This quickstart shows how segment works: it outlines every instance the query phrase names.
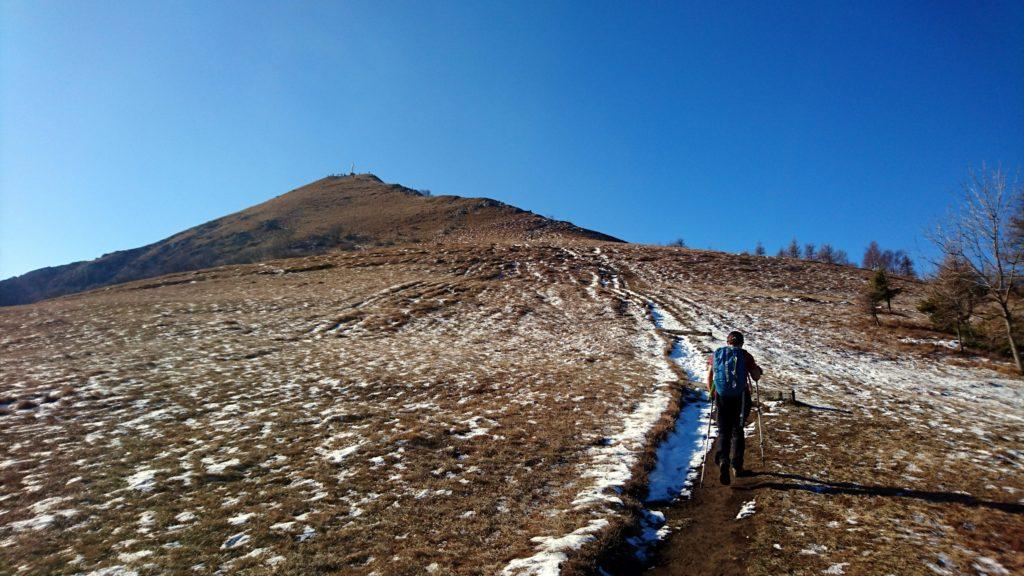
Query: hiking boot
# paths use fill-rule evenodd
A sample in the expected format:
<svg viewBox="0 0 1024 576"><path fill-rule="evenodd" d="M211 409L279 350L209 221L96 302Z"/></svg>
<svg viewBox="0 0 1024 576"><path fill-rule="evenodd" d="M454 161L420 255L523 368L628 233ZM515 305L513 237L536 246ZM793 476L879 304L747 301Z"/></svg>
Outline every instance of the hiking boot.
<svg viewBox="0 0 1024 576"><path fill-rule="evenodd" d="M727 485L731 484L731 481L729 469L729 465L726 463L720 466L720 483L723 485Z"/></svg>

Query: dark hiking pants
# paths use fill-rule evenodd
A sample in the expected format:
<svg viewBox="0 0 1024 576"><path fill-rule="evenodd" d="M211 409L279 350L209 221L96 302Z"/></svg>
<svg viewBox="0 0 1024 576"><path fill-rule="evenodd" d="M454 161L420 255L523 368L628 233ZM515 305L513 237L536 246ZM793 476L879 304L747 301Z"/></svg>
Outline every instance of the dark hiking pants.
<svg viewBox="0 0 1024 576"><path fill-rule="evenodd" d="M731 466L738 470L743 468L745 444L743 428L746 414L749 409L745 405L745 395L732 397L717 395L716 399L718 434L715 459L721 466Z"/></svg>

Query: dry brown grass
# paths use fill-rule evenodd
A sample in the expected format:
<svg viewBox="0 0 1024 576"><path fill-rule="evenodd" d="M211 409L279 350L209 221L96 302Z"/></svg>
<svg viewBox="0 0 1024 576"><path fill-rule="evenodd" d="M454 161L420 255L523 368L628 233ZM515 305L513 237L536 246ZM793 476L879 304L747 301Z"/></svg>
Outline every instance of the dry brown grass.
<svg viewBox="0 0 1024 576"><path fill-rule="evenodd" d="M584 525L589 511L574 510L573 498L590 480L581 477L596 441L619 429L623 412L652 388L651 366L639 357L631 339L641 328L614 295L591 281L591 267L573 262L557 247L487 246L423 250L399 249L211 270L131 284L30 306L2 310L4 392L11 397L47 400L4 417L0 440L6 447L0 521L4 567L69 574L118 564L168 572L185 568L294 574L339 572L413 574L434 563L451 574L493 574L512 559L533 554L532 535L558 536ZM44 528L13 530L14 523L40 517L38 502L65 497L49 509L76 511ZM152 470L152 483L132 490L129 478ZM237 548L223 548L229 536L242 532L250 538ZM612 520L620 527L631 522L628 505ZM613 528L591 547L590 556L618 530ZM236 527L228 520L252 514Z"/></svg>
<svg viewBox="0 0 1024 576"><path fill-rule="evenodd" d="M584 525L594 511L573 509L595 447L622 427L622 415L653 389L652 367L632 341L648 327L638 302L603 285L615 279L657 300L659 306L694 326L746 328L755 354L768 368L765 393L797 387L801 399L850 408L850 414L777 405L769 419L771 473L757 489L750 573L819 573L832 563L849 562L847 573L917 573L940 552L965 571L983 553L1012 569L1020 567L1020 515L965 501L893 495L882 488L905 486L919 494L967 492L979 502L1015 502L1022 487L1020 406L1005 406L1005 389L978 389L976 402L952 385L920 400L881 377L828 373L810 354L895 369L915 361L931 375L945 369L974 379L980 364L1000 365L900 341L929 336L913 306L918 289L911 283L882 329L862 321L851 302L867 273L828 265L639 246L561 247L496 245L386 249L184 273L0 312L0 404L0 446L0 572L75 573L116 565L173 572L419 574L435 563L443 574L495 574L511 560L535 553L530 537L564 535ZM567 573L591 572L602 551L616 547L632 527L653 457L641 452L609 526L562 566ZM149 468L154 472L148 492L129 488L127 479ZM650 432L651 441L671 427L677 397ZM48 527L15 531L11 525L55 513ZM244 532L250 539L235 548L221 548L229 536ZM828 556L799 553L814 544L827 547ZM968 425L987 417L977 433Z"/></svg>

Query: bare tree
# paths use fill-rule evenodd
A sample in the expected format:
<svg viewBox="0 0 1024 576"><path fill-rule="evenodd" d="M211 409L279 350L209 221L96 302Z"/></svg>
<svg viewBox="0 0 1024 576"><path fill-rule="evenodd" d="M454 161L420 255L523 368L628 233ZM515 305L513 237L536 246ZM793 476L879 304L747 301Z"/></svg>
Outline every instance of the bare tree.
<svg viewBox="0 0 1024 576"><path fill-rule="evenodd" d="M816 246L812 243L806 243L804 246L803 258L807 260L816 260Z"/></svg>
<svg viewBox="0 0 1024 576"><path fill-rule="evenodd" d="M825 243L817 250L816 259L820 261L832 264L847 265L850 263L846 251L834 248L831 244Z"/></svg>
<svg viewBox="0 0 1024 576"><path fill-rule="evenodd" d="M895 270L896 254L891 250L887 249L882 251L878 267L879 268L888 272L893 273Z"/></svg>
<svg viewBox="0 0 1024 576"><path fill-rule="evenodd" d="M786 256L790 258L796 259L800 259L800 248L798 242L794 236L786 250Z"/></svg>
<svg viewBox="0 0 1024 576"><path fill-rule="evenodd" d="M759 240L755 248L755 255L760 256L764 256L766 252L764 246Z"/></svg>
<svg viewBox="0 0 1024 576"><path fill-rule="evenodd" d="M913 260L903 251L899 249L896 253L895 269L893 273L903 276L912 278L916 278L917 276Z"/></svg>
<svg viewBox="0 0 1024 576"><path fill-rule="evenodd" d="M1024 200L1024 186L1016 177L1011 183L1001 169L988 169L983 165L980 170L972 170L962 185L963 197L946 222L940 224L929 236L945 255L962 261L972 270L980 288L984 289L987 299L997 307L1003 319L1008 343L1018 371L1024 374L1024 368L1015 334L1014 304L1020 293L1021 276L1024 271L1024 242L1015 234L1011 216Z"/></svg>
<svg viewBox="0 0 1024 576"><path fill-rule="evenodd" d="M821 245L817 252L817 259L823 262L830 263L836 263L835 256L835 250L830 244L826 243Z"/></svg>
<svg viewBox="0 0 1024 576"><path fill-rule="evenodd" d="M1011 241L1015 242L1018 244L1024 244L1024 198L1018 198L1016 214L1011 219Z"/></svg>
<svg viewBox="0 0 1024 576"><path fill-rule="evenodd" d="M865 252L862 261L862 267L868 269L878 269L882 267L882 252L877 242L872 240Z"/></svg>

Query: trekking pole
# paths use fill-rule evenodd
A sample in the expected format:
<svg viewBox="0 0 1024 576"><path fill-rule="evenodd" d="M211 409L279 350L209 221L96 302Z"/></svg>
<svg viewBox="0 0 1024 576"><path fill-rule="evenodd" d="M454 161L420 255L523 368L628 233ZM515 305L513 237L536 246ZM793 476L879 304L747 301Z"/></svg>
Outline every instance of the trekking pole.
<svg viewBox="0 0 1024 576"><path fill-rule="evenodd" d="M759 385L757 380L754 380L757 405L757 425L759 436L759 444L762 468L765 463L763 441L763 426L761 416L761 405L759 391Z"/></svg>
<svg viewBox="0 0 1024 576"><path fill-rule="evenodd" d="M700 478L699 487L703 487L704 472L706 464L707 456L709 450L708 445L710 437L710 433L712 418L712 413L714 409L713 398L711 399L712 404L709 410L708 419L706 430L704 446L704 452L702 462Z"/></svg>

